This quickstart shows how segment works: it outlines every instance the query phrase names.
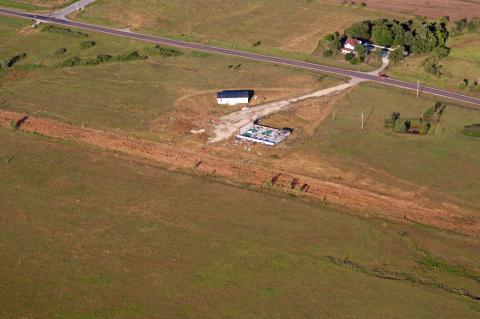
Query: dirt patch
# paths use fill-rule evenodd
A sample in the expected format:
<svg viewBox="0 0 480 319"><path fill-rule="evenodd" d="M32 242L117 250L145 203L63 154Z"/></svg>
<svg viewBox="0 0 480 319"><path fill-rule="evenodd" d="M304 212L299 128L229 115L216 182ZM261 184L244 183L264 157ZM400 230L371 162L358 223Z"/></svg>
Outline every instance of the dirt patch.
<svg viewBox="0 0 480 319"><path fill-rule="evenodd" d="M370 8L371 8L383 11L404 13L405 14L431 17L436 18L444 16L448 16L454 20L465 18L480 17L480 0L392 0L388 1L382 0L361 0Z"/></svg>
<svg viewBox="0 0 480 319"><path fill-rule="evenodd" d="M247 124L261 118L280 111L288 109L296 103L305 100L339 93L353 86L357 83L357 79L352 79L350 82L341 84L336 86L324 89L311 93L285 100L281 100L272 102L236 112L220 117L220 122L216 125L213 131L213 137L209 139L209 143L218 143L231 137Z"/></svg>
<svg viewBox="0 0 480 319"><path fill-rule="evenodd" d="M170 167L190 170L197 173L213 175L236 184L245 183L259 187L288 192L297 196L301 196L329 204L340 205L364 214L375 214L390 218L402 219L431 225L445 229L449 229L477 235L480 231L480 221L465 218L469 212L453 207L447 207L443 205L422 200L412 201L376 193L310 177L251 165L232 159L227 159L214 155L215 148L188 149L183 147L129 138L118 134L86 128L77 127L52 120L33 117L28 117L21 125L20 129L62 139L66 139L119 151L132 155L145 157L157 161ZM0 124L7 126L13 121L18 121L26 116L15 112L0 111Z"/></svg>

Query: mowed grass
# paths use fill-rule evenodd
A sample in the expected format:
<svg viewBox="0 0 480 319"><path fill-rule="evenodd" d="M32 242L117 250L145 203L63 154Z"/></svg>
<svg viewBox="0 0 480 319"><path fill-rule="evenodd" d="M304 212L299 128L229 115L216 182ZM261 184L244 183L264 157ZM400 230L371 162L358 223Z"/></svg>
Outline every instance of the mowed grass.
<svg viewBox="0 0 480 319"><path fill-rule="evenodd" d="M383 17L385 14L358 6L342 5L334 1L316 0L312 1L302 0L252 0L248 1L236 0L225 1L217 0L206 2L197 0L188 1L146 0L132 1L126 0L110 1L100 0L74 17L79 20L122 27L129 27L135 30L189 40L266 53L286 55L299 58L305 58L313 52L321 38L329 32L342 31L355 22Z"/></svg>
<svg viewBox="0 0 480 319"><path fill-rule="evenodd" d="M460 92L469 95L480 96L480 86L464 89L459 89L459 85L464 79L468 79L469 85L480 81L480 32L475 33L469 33L450 38L447 44L451 49L450 55L439 63L445 67L446 75L439 77L427 74L424 70L422 63L427 56L409 57L396 65L390 66L387 73L393 77L414 82L421 79L422 84Z"/></svg>
<svg viewBox="0 0 480 319"><path fill-rule="evenodd" d="M0 6L9 7L17 9L32 11L46 10L51 9L57 9L63 7L77 1L75 0L0 0Z"/></svg>
<svg viewBox="0 0 480 319"><path fill-rule="evenodd" d="M165 58L151 55L147 60L127 63L108 63L92 67L61 68L57 66L61 61L71 57L94 57L100 54L118 55L137 51L145 55L144 49L152 45L119 38L92 34L87 38L79 38L66 35L33 30L18 20L7 18L0 18L1 57L10 57L24 52L28 55L11 70L2 74L2 90L3 107L15 110L57 118L77 124L85 123L91 126L130 130L143 130L150 129L150 123L174 110L180 99L213 115L224 112L232 112L228 107L220 107L216 105L215 92L224 89L252 89L256 91L260 101L288 96L295 92L306 92L333 85L340 82L336 78L321 76L316 73L268 64L253 62L232 58L185 51L183 56ZM86 40L94 40L98 44L88 49L82 49L79 44ZM66 54L55 54L59 48L67 49Z"/></svg>
<svg viewBox="0 0 480 319"><path fill-rule="evenodd" d="M478 303L455 293L406 280L389 280L330 262L325 256L349 260L362 267L406 274L413 278L465 289L476 295L480 294L480 287L477 278L479 271L478 240L418 226L361 218L325 206L312 204L299 199L229 186L209 178L164 170L150 163L109 152L4 128L0 130L0 191L2 195L0 203L0 281L0 317L5 318L29 317L44 318L155 318L159 316L169 318L213 317L234 318L311 317L326 314L331 317L360 318L403 318L410 317L433 318L477 318L480 310Z"/></svg>
<svg viewBox="0 0 480 319"><path fill-rule="evenodd" d="M401 180L405 180L432 190L440 192L439 201L443 195L452 195L478 210L480 203L478 195L480 191L480 139L464 136L461 132L464 126L480 122L480 113L478 109L473 110L456 107L456 103L447 101L447 107L433 135L420 136L397 134L384 127L384 119L394 112L400 112L402 118L420 118L427 109L435 104L437 98L426 95L417 100L414 92L366 84L354 88L334 104L332 110L335 114L335 122L330 115L320 126L314 136L300 149L304 154L318 156L325 158L334 157L336 163L349 169L367 167L382 171ZM361 131L361 113L364 113L366 124L365 129Z"/></svg>

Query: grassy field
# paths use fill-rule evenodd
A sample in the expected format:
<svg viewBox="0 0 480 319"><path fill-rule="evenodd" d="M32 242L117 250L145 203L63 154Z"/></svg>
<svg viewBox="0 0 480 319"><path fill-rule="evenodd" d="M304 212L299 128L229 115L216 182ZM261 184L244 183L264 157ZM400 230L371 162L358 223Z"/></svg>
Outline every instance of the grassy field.
<svg viewBox="0 0 480 319"><path fill-rule="evenodd" d="M72 57L94 57L100 54L117 55L137 51L141 54L148 54L143 50L150 45L125 39L92 34L87 38L33 30L21 20L0 17L0 38L2 42L0 57L9 57L24 53L28 54L11 69L0 74L2 81L1 98L3 102L2 107L52 117L79 124L127 130L161 130L157 124L158 119L179 116L178 110L193 114L192 118L213 116L231 111L236 108L218 107L215 100L215 92L222 89L235 88L255 89L258 98L256 103L309 91L339 83L337 79L306 71L226 57L184 51L182 56L165 58L151 54L147 60L127 63L112 62L91 67L87 66L68 68L56 67L60 62ZM96 46L83 50L80 44L85 40L96 41ZM183 134L197 124L187 123ZM59 48L68 49L64 55L56 53Z"/></svg>
<svg viewBox="0 0 480 319"><path fill-rule="evenodd" d="M469 95L480 96L480 86L459 90L459 84L466 78L470 85L475 82L480 82L480 33L476 33L469 33L450 38L447 44L451 49L450 56L440 62L445 67L446 73L443 77L438 77L427 74L422 66L425 56L410 57L389 68L387 74L393 77L410 81L421 80L423 84L456 91Z"/></svg>
<svg viewBox="0 0 480 319"><path fill-rule="evenodd" d="M480 295L478 240L416 225L399 224L373 219L364 219L324 206L313 205L299 199L232 187L207 178L164 170L146 162L107 152L8 129L0 129L0 192L2 196L0 203L0 281L0 317L5 318L31 317L42 318L104 318L195 317L252 318L291 317L316 317L319 313L342 318L452 318L477 318L480 311L478 303L453 291L462 288L474 295ZM395 275L399 280L383 279Z"/></svg>
<svg viewBox="0 0 480 319"><path fill-rule="evenodd" d="M478 210L480 203L478 196L480 192L480 172L478 165L480 159L479 140L462 135L461 130L467 125L480 122L480 111L459 108L447 101L447 107L435 131L435 135L420 136L396 134L384 127L383 120L393 112L400 112L402 118L418 118L438 100L427 95L416 101L415 93L367 84L352 89L342 99L338 99L331 109L335 112L335 122L331 115L320 125L313 137L297 149L305 156L317 156L334 162L348 170L361 170L365 167L377 169L401 180L407 180L419 186L423 186L439 192L440 196L447 194L463 200L465 204L471 204ZM365 114L366 124L365 130L361 130L361 113Z"/></svg>
<svg viewBox="0 0 480 319"><path fill-rule="evenodd" d="M71 3L76 2L76 0L0 0L0 6L9 7L24 10L33 11L46 10L57 9L65 6Z"/></svg>
<svg viewBox="0 0 480 319"><path fill-rule="evenodd" d="M142 0L133 2L128 0L112 1L100 0L84 12L76 15L76 19L121 27L129 27L135 30L177 38L267 53L294 55L300 58L304 58L311 54L316 47L319 40L326 34L337 30L342 31L354 22L382 17L381 13L357 6L341 5L337 2L321 0L309 1L283 0L274 2L267 0L241 1L243 0L223 1L219 0L209 1L208 5L201 1Z"/></svg>

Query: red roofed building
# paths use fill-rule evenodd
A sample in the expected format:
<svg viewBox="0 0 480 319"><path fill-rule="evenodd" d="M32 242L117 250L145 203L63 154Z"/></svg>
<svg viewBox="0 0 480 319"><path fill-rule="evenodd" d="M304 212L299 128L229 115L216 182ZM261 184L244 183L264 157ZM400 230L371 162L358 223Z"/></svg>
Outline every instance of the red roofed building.
<svg viewBox="0 0 480 319"><path fill-rule="evenodd" d="M345 43L341 51L343 54L354 53L355 51L355 46L363 44L361 40L354 39L352 38L348 38Z"/></svg>

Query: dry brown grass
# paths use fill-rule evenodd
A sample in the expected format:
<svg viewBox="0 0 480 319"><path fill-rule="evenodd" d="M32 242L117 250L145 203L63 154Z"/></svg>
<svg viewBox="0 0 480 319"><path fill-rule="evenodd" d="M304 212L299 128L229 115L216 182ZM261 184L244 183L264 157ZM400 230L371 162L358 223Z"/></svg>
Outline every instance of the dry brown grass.
<svg viewBox="0 0 480 319"><path fill-rule="evenodd" d="M453 19L458 19L476 17L480 16L480 0L391 0L387 1L383 0L361 0L371 8L384 11L390 11L413 15L432 17L438 18L436 17L448 16Z"/></svg>

